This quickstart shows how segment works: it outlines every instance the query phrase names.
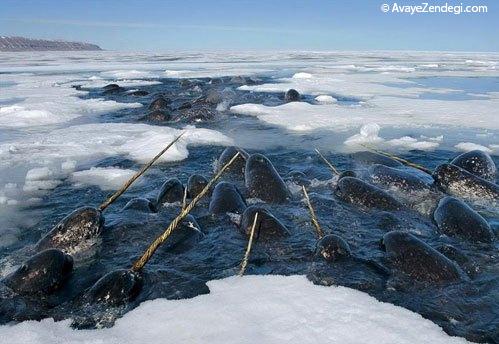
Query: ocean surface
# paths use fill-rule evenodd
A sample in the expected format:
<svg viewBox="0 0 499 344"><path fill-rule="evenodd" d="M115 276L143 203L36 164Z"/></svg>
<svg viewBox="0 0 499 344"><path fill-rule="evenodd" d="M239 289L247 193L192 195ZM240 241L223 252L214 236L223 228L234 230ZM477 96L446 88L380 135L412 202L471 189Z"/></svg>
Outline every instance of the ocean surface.
<svg viewBox="0 0 499 344"><path fill-rule="evenodd" d="M432 213L442 194L407 194L397 189L386 190L408 207L392 214L397 220L393 228L410 231L431 246L453 245L467 260L468 280L444 285L423 285L410 283L395 276L385 276L372 266L355 260L330 264L314 255L317 239L299 186L289 173L302 171L319 220L326 232L343 236L356 257L382 264L384 253L378 245L387 228L381 224L386 214L345 204L332 194L337 179L313 151L319 148L339 170L353 169L367 179L367 168L352 159L351 153L371 147L402 157L432 169L463 152L476 149L488 152L499 165L499 54L468 53L377 52L213 53L158 54L102 52L0 53L0 277L8 274L32 254L32 245L66 215L80 206L97 206L180 132L186 134L153 168L104 213L106 228L93 253L76 261L74 273L63 290L37 309L35 318L72 319L73 326L83 328L108 327L125 314L142 310L144 300L191 298L208 293L220 280L237 274L248 239L237 229L238 215L211 216L206 199L193 212L204 234L203 239L173 250L160 249L146 267L144 287L136 301L118 309L77 309L75 301L106 272L129 267L179 211L179 204L164 205L157 213L123 210L126 203L135 197L155 198L163 182L174 177L186 184L190 174L213 175L217 159L226 146L234 145L269 158L292 192L292 200L286 205L267 205L268 209L288 227L290 237L255 243L248 266L247 275L306 275L311 284L348 287L419 314L441 327L449 336L437 331L444 343L454 335L478 342L499 342L499 272L497 239L492 245L475 244L442 235L432 221ZM157 121L147 117L149 104L159 93L171 99L172 120ZM499 225L499 205L480 201L471 204L497 232ZM54 325L46 322L31 327L0 327L6 335L28 330L32 334ZM301 94L300 102L286 102L283 93L292 88ZM222 178L233 183L245 194L244 179L228 175ZM104 85L116 84L122 87L119 92L105 92ZM399 310L373 307L371 312L393 314ZM265 294L265 278L253 281ZM430 177L407 167L408 171L426 179ZM184 104L191 104L196 111L180 110ZM71 333L68 322L62 322L65 333ZM268 282L276 293L275 281L269 277ZM258 204L260 200L248 198L248 204ZM303 289L302 280L290 281ZM160 318L162 309L152 307Z"/></svg>

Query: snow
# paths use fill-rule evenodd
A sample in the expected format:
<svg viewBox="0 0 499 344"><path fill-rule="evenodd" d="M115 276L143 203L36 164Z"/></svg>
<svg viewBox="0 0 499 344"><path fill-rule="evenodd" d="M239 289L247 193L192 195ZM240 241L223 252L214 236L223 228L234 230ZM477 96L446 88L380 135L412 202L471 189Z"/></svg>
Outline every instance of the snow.
<svg viewBox="0 0 499 344"><path fill-rule="evenodd" d="M346 145L358 145L371 144L380 142L385 140L379 136L380 126L376 123L370 123L361 127L359 134L356 134L347 139L345 142Z"/></svg>
<svg viewBox="0 0 499 344"><path fill-rule="evenodd" d="M46 319L39 322L33 321L0 327L0 338L9 338L10 344L51 344L55 342L73 344L186 343L338 343L344 344L381 343L426 343L437 344L467 343L466 339L449 336L435 324L419 315L403 308L380 302L365 293L344 287L327 287L314 285L303 276L244 276L207 282L211 293L186 300L171 300L159 299L145 302L116 322L115 327L98 330L75 330L70 328L70 320L56 322L52 319Z"/></svg>
<svg viewBox="0 0 499 344"><path fill-rule="evenodd" d="M129 179L137 172L129 169L122 169L114 167L101 168L93 167L88 170L79 171L72 173L71 180L78 185L96 185L102 190L106 191L109 190L117 190ZM132 186L136 186L141 182L139 180Z"/></svg>
<svg viewBox="0 0 499 344"><path fill-rule="evenodd" d="M144 163L150 160L179 134L185 132L184 136L176 143L161 157L158 161L179 161L188 158L188 146L205 145L229 145L233 143L230 138L214 130L197 128L193 126L187 126L182 129L175 129L168 127L143 124L123 123L95 123L72 126L54 130L7 143L0 144L0 168L9 169L19 165L32 166L25 174L26 179L16 181L25 185L21 188L24 194L37 197L61 184L78 165L88 165L100 159L111 156L122 156L140 163ZM75 182L97 185L106 189L113 189L122 180L126 179L124 175L111 182L113 176L105 174L117 171L96 169L81 173L76 172L73 176ZM21 197L13 192L10 198L17 199ZM17 172L18 177L22 172Z"/></svg>
<svg viewBox="0 0 499 344"><path fill-rule="evenodd" d="M320 95L314 98L318 102L326 104L331 104L336 102L337 100L331 96L329 95Z"/></svg>
<svg viewBox="0 0 499 344"><path fill-rule="evenodd" d="M480 150L488 153L492 153L493 151L493 149L486 147L485 146L470 142L461 142L455 146L456 149L466 152L474 150Z"/></svg>
<svg viewBox="0 0 499 344"><path fill-rule="evenodd" d="M291 77L294 79L307 79L312 78L312 75L308 73L304 72L298 72L300 73L296 73Z"/></svg>

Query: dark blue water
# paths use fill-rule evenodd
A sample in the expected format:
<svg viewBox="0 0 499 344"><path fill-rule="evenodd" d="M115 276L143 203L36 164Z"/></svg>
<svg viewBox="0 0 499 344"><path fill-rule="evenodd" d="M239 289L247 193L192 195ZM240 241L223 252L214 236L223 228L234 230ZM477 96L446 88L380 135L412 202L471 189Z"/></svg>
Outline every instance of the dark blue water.
<svg viewBox="0 0 499 344"><path fill-rule="evenodd" d="M383 264L384 253L380 248L380 238L391 229L411 230L433 247L450 243L470 260L476 269L469 274L469 280L446 285L422 285L406 281L395 275L386 276L371 265L352 260L336 263L326 263L314 255L317 238L297 185L289 184L294 196L288 205L266 205L270 211L285 224L292 235L283 239L257 242L254 246L247 270L247 274L306 274L313 283L343 285L367 292L377 298L415 311L442 326L447 333L480 342L497 341L499 280L499 265L497 259L497 244L489 246L474 244L441 235L431 219L431 211L442 194L437 192L421 198L411 197L398 190L389 191L407 206L407 210L392 212L397 222L388 229L379 211L363 210L339 200L333 194L334 179L330 171L311 150L318 137L313 134L300 136L263 124L253 117L239 116L217 111L210 104L214 117L195 125L231 133L237 138L238 132L248 136L246 140L273 140L275 144L265 149L249 149L250 153L260 152L269 157L282 177L291 171L302 171L311 183L308 188L312 203L325 232L340 235L349 243L355 256ZM111 326L115 318L134 308L142 301L157 298L186 298L209 292L204 282L237 274L248 238L239 231L231 216L212 216L208 211L208 200L202 201L193 211L205 236L197 244L172 252L160 248L146 267L144 287L137 300L125 307L112 310L81 306L78 302L83 292L108 271L123 268L129 268L156 236L160 234L179 210L178 206L164 207L157 213L123 212L122 207L133 197L155 197L162 183L169 178L178 178L185 184L190 175L195 173L210 177L213 173L213 164L224 148L217 145L189 148L189 157L182 161L156 164L144 177L144 182L126 193L105 212L106 226L101 243L93 256L76 264L73 275L65 287L48 301L28 304L37 311L27 312L26 318L54 317L58 319L73 318L79 327ZM75 188L68 180L46 196L41 204L20 210L24 216L41 216L42 220L34 226L21 229L20 241L0 251L0 257L20 262L31 254L26 247L34 243L68 213L83 205L98 206L109 194L93 186ZM135 97L125 94L103 95L101 90L91 90L87 97L103 97L121 102L142 102L146 107L157 93L163 93L173 100L172 109L199 96L191 85L198 85L204 94L213 89L235 88L240 85L226 77L213 82L209 79L191 80L192 84L187 86L174 79L162 79L162 84L139 88L149 92L149 96ZM454 157L454 152L438 150L433 152L411 151L403 156L431 169ZM273 106L283 104L283 95L237 91L232 96L232 104L255 103ZM139 122L144 109L128 109L102 116L102 122ZM367 167L356 163L346 154L325 154L341 170L354 169L363 176ZM139 165L123 157L117 156L101 160L97 165L139 169ZM498 232L499 217L497 213L484 210L483 215ZM222 179L234 183L245 193L243 178L226 175ZM450 87L441 79L435 80L417 80L433 87ZM186 125L187 120L176 123L154 123L180 128ZM465 92L478 92L479 86L470 86ZM313 104L313 97L305 95L304 100ZM264 77L256 82L268 82Z"/></svg>

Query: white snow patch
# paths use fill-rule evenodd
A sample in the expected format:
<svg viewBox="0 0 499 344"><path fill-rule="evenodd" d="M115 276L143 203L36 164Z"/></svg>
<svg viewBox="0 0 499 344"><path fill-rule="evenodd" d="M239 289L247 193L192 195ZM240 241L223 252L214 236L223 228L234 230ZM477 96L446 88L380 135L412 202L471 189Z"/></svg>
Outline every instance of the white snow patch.
<svg viewBox="0 0 499 344"><path fill-rule="evenodd" d="M331 104L337 102L337 100L333 97L329 95L320 95L316 97L315 96L315 100L320 103L327 104Z"/></svg>
<svg viewBox="0 0 499 344"><path fill-rule="evenodd" d="M419 141L415 138L407 136L405 136L400 138L396 139L389 140L388 143L394 146L398 146L410 149L427 150L433 150L439 146L438 142L423 141Z"/></svg>
<svg viewBox="0 0 499 344"><path fill-rule="evenodd" d="M96 185L102 190L117 190L129 179L137 172L129 169L122 169L114 167L108 167L102 168L92 167L92 169L74 172L71 177L71 180L78 185L82 184L85 185ZM134 187L140 184L140 179L133 184Z"/></svg>
<svg viewBox="0 0 499 344"><path fill-rule="evenodd" d="M154 77L154 76L151 72L147 71L131 70L113 70L115 71L110 71L102 72L101 75L105 77L111 78L124 79L137 79Z"/></svg>
<svg viewBox="0 0 499 344"><path fill-rule="evenodd" d="M300 73L296 73L291 77L294 79L307 79L312 78L312 75L310 73L302 72L298 72Z"/></svg>
<svg viewBox="0 0 499 344"><path fill-rule="evenodd" d="M350 146L368 144L379 143L385 140L378 135L381 128L378 124L374 123L370 123L365 125L360 128L360 133L352 136L347 139L344 143Z"/></svg>
<svg viewBox="0 0 499 344"><path fill-rule="evenodd" d="M176 143L161 157L159 161L179 161L188 157L188 145L233 145L232 139L214 130L197 128L193 126L187 126L182 129L174 129L169 127L127 123L96 123L73 126L55 130L8 143L0 144L0 171L12 171L20 166L27 166L25 181L16 181L24 184L22 190L26 195L38 197L47 191L55 188L74 171L77 165L88 165L108 156L123 156L140 163L144 163L150 160L179 134L185 132L182 138ZM113 188L106 180L105 173L114 171L95 170L91 172L76 174L77 180L91 184L91 176L96 178L96 185ZM17 182L4 177L3 182ZM9 198L22 198L22 195L13 195Z"/></svg>
<svg viewBox="0 0 499 344"><path fill-rule="evenodd" d="M494 151L493 150L485 146L470 142L462 142L456 145L455 144L455 148L461 151L467 152L469 151L476 150L480 150L488 153L492 153Z"/></svg>
<svg viewBox="0 0 499 344"><path fill-rule="evenodd" d="M8 338L11 344L51 344L55 342L63 342L69 344L90 344L171 343L305 343L339 343L374 344L393 343L402 344L423 343L442 344L467 343L466 339L448 336L440 327L419 315L403 308L379 301L365 293L345 287L327 287L314 285L303 276L247 276L229 278L207 282L211 293L186 300L171 300L159 299L145 302L116 322L115 327L97 330L75 330L70 328L70 320L57 322L52 319L0 326L0 338Z"/></svg>

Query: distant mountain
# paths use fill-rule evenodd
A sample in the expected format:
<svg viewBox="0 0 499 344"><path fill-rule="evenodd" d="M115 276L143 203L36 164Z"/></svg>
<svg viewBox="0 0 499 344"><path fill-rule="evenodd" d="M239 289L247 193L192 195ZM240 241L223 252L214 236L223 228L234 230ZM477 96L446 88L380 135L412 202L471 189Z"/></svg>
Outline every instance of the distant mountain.
<svg viewBox="0 0 499 344"><path fill-rule="evenodd" d="M21 37L10 37L0 36L0 51L6 52L9 51L13 52L18 51L93 51L102 50L100 47L94 44L81 42L71 42L60 40L50 40L32 39Z"/></svg>

